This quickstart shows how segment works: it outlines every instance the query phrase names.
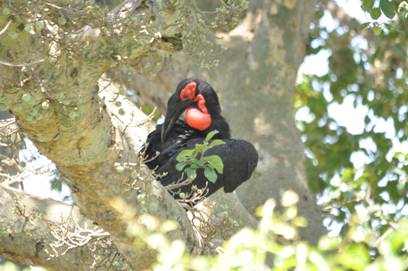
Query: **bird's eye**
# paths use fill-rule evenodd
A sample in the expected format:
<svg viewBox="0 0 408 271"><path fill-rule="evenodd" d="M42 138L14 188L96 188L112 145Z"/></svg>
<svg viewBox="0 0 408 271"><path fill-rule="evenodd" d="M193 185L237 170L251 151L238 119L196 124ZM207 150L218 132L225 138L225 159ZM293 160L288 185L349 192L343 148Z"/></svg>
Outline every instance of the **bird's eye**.
<svg viewBox="0 0 408 271"><path fill-rule="evenodd" d="M196 95L196 91L197 83L195 82L191 82L187 84L180 93L179 97L181 98L179 99L184 101L187 100L192 100L194 99Z"/></svg>

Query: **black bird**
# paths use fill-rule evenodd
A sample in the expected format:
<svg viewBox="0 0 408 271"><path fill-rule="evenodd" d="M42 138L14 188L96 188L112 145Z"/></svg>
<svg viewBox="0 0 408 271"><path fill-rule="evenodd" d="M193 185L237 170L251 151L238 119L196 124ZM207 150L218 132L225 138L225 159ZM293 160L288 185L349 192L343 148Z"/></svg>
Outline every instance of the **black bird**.
<svg viewBox="0 0 408 271"><path fill-rule="evenodd" d="M168 187L171 194L180 201L192 206L223 187L225 192L233 192L240 184L249 179L258 162L258 155L253 145L243 140L230 138L230 129L228 124L221 114L221 109L217 95L213 88L205 81L194 78L184 80L179 83L174 94L169 98L164 124L156 126L155 130L150 133L142 151L145 159L145 163L150 169L154 169L161 184ZM176 170L177 156L183 149L193 149L195 145L203 142L208 133L215 130L219 131L212 139L220 139L226 143L211 148L205 152L203 156L217 155L222 159L224 166L223 173L219 174L215 183L209 182L203 173L203 169L197 170L197 176L194 181L186 184L184 174Z"/></svg>

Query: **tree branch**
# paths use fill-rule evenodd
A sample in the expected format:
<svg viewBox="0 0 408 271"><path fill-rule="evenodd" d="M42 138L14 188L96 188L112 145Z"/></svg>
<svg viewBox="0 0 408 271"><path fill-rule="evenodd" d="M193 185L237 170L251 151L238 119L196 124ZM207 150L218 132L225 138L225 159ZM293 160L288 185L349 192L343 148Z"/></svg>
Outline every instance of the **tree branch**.
<svg viewBox="0 0 408 271"><path fill-rule="evenodd" d="M155 260L155 251L149 248L140 240L133 240L128 237L125 230L128 225L122 219L121 210L115 209L115 202L119 199L135 210L135 216L147 212L164 220L170 219L178 221L178 229L168 234L169 239L183 239L191 250L195 243L195 238L190 224L184 211L161 186L157 184L149 172L144 173L135 154L137 150L134 146L130 146L117 127L112 126L110 117L98 96L97 81L106 67L126 58L136 59L152 49L151 29L145 28L146 35L139 32L144 22L150 20L150 16L113 20L110 26L105 28L87 27L92 20L96 27L101 24L100 11L94 7L79 8L87 3L78 1L70 5L63 1L55 3L59 8L45 9L46 2L40 0L35 6L28 2L18 1L14 3L2 3L11 14L15 15L15 19L1 37L7 57L4 61L8 63L31 63L33 59L47 59L35 66L19 66L0 65L0 71L4 80L0 84L2 99L15 115L22 132L29 137L42 153L55 162L62 175L66 177L73 192L73 196L82 213L100 225L112 235L112 239L134 269L148 268ZM137 115L134 108L130 108L123 102L124 117ZM40 20L36 14L45 10L50 10ZM32 27L30 31L21 31L20 25ZM171 3L163 2L162 8L171 9ZM141 249L134 252L134 243ZM19 47L14 46L16 37L19 42ZM145 141L139 132L139 142ZM108 42L117 37L119 42ZM107 106L118 106L108 101ZM84 10L96 12L85 14ZM33 21L26 21L33 16ZM128 123L124 120L117 123ZM68 21L60 24L60 20Z"/></svg>
<svg viewBox="0 0 408 271"><path fill-rule="evenodd" d="M101 229L95 225L89 220L79 214L78 208L57 201L31 196L0 184L0 255L27 265L39 265L57 270L130 270L130 267L107 236L107 233L101 235ZM81 243L70 243L68 237L74 238L89 237ZM88 232L74 232L75 228L86 228Z"/></svg>

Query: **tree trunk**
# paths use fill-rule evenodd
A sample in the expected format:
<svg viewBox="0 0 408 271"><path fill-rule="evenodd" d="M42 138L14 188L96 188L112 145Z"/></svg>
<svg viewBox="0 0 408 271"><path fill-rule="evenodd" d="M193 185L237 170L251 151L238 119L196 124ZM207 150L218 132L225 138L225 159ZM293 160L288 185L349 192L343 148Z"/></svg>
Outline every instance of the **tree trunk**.
<svg viewBox="0 0 408 271"><path fill-rule="evenodd" d="M244 138L255 144L260 156L260 160L256 171L251 181L244 183L238 190L238 196L251 213L255 213L255 208L269 198L273 198L278 202L282 192L290 189L296 191L300 198L299 209L301 214L307 218L309 225L302 234L308 241L315 241L324 232L320 215L316 205L316 198L309 192L304 165L304 148L294 121L294 87L297 75L297 71L304 57L304 51L310 23L314 10L314 1L255 1L242 25L220 41L226 50L217 69L211 70L209 78L222 92L222 98L225 114L232 127L233 135Z"/></svg>

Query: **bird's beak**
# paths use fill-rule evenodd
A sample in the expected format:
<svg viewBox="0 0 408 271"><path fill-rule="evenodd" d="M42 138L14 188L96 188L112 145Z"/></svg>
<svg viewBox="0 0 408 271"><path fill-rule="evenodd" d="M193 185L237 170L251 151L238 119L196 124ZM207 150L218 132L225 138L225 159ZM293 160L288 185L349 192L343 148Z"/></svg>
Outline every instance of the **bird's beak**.
<svg viewBox="0 0 408 271"><path fill-rule="evenodd" d="M190 106L194 103L193 101L189 100L184 101L180 100L177 96L174 96L169 99L168 106L166 114L164 123L161 130L161 141L163 144L169 133L177 120L182 113Z"/></svg>

